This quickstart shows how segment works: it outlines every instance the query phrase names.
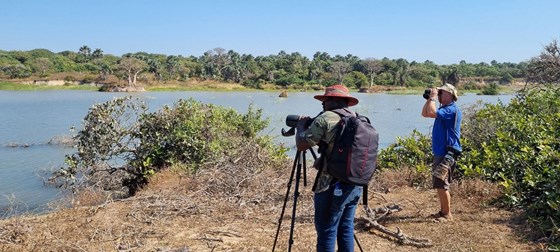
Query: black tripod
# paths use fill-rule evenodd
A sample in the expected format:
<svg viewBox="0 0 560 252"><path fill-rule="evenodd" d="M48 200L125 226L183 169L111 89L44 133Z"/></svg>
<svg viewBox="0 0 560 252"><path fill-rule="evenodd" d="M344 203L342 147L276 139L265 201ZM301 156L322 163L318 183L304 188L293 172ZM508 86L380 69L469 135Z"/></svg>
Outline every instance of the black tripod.
<svg viewBox="0 0 560 252"><path fill-rule="evenodd" d="M293 238L293 234L296 214L297 200L299 195L299 183L301 176L303 167L304 186L307 186L306 167L306 151L297 151L296 156L295 156L291 173L286 192L282 210L280 216L276 233L273 247L272 251L274 252L276 245L284 214L293 180L295 174L296 181L294 193L294 200L291 220L288 251L291 251L292 246L294 242ZM322 166L320 166L319 170L316 177L315 182L313 186L313 192L318 182L317 181L322 170ZM354 233L354 238L361 252L363 252L363 250L355 234ZM312 148L307 149L310 151L315 161L317 158L316 154ZM366 190L364 197L367 197L367 192ZM367 187L364 188L367 190Z"/></svg>
<svg viewBox="0 0 560 252"><path fill-rule="evenodd" d="M292 212L291 222L290 229L289 244L288 251L290 251L294 241L293 239L293 235L296 213L297 201L299 194L299 182L301 178L303 168L304 186L307 186L306 165L306 151L297 151L296 155L294 159L293 166L290 177L286 192L284 201L283 206L279 220L277 230L273 247L272 251L274 252L276 245L287 203L292 183L295 175L296 182L294 192L294 200ZM314 158L316 159L316 155L314 151L310 147L309 151L310 150Z"/></svg>

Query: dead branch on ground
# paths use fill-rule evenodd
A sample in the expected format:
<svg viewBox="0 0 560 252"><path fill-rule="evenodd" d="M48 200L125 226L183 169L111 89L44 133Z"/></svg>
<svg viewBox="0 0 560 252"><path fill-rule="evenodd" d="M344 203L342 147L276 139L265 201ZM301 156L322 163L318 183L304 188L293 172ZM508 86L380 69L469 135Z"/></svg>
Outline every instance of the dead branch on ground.
<svg viewBox="0 0 560 252"><path fill-rule="evenodd" d="M362 221L366 223L365 226L366 231L373 229L377 230L387 235L396 239L399 243L404 245L408 245L421 248L429 247L433 246L430 240L425 238L417 238L409 236L403 233L399 227L395 228L398 230L393 231L386 227L381 224L377 221L393 213L401 211L402 209L399 205L395 204L388 204L390 205L382 206L377 208L371 209L365 205L364 210L367 217L361 217L357 218L358 221Z"/></svg>

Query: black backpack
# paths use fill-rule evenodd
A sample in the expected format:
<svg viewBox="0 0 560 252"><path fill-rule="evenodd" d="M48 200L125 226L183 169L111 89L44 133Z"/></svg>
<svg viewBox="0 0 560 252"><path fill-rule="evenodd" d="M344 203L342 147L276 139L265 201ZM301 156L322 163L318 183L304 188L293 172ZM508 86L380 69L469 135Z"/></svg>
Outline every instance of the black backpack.
<svg viewBox="0 0 560 252"><path fill-rule="evenodd" d="M377 165L377 158L379 137L377 131L371 124L369 118L357 114L354 116L351 112L344 109L331 110L340 115L341 119L337 126L338 127L332 151L327 157L327 171L338 180L347 183L362 186L367 186L372 177Z"/></svg>

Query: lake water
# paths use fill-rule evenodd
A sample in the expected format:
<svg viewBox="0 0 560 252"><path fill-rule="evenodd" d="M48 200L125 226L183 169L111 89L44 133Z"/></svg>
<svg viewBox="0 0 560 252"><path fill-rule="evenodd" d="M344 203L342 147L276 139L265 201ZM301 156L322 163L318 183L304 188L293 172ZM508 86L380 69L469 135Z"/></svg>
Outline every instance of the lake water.
<svg viewBox="0 0 560 252"><path fill-rule="evenodd" d="M62 165L66 154L72 153L75 149L49 143L53 138L69 136L71 127L81 129L81 121L93 104L107 101L113 98L131 95L144 98L153 112L165 105L171 105L178 100L192 98L199 101L233 108L244 114L251 103L257 108L262 108L265 116L271 119L270 126L261 133L276 136L276 142L291 148L295 148L294 137L284 137L280 135L281 128L285 128L285 117L290 114L308 115L313 117L321 111L321 103L312 97L323 92L290 92L288 98L278 98L279 92L217 92L205 91L122 93L106 93L91 91L0 91L0 218L7 213L31 211L42 211L48 203L60 197L60 193L57 189L43 185L44 178L48 176L48 171ZM424 134L429 132L433 119L421 117L420 112L425 100L420 95L398 95L353 93L361 102L352 108L359 113L368 116L380 134L380 148L385 148L399 136L408 136L415 128ZM486 103L508 102L514 95L486 96L478 96L474 94L467 94L460 97L458 103L462 107L473 104L480 100Z"/></svg>

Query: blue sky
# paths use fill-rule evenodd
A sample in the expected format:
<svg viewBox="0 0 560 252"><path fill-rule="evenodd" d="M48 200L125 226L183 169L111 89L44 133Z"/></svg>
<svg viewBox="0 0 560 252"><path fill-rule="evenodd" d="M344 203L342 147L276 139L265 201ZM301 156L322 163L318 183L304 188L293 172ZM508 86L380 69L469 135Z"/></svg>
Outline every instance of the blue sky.
<svg viewBox="0 0 560 252"><path fill-rule="evenodd" d="M95 0L3 0L0 6L0 50L27 50L42 48L57 52L67 50L76 51L84 45L118 56L131 52L159 53L169 55L200 56L205 52L218 47L255 56L276 55L282 50L288 53L298 52L311 59L315 52L327 52L330 56L351 54L360 58L403 58L409 61L420 61L431 60L438 64L455 64L462 60L470 63L489 62L493 60L518 63L538 55L546 44L560 37L560 1L556 0L358 0L202 0L198 1L180 0Z"/></svg>

